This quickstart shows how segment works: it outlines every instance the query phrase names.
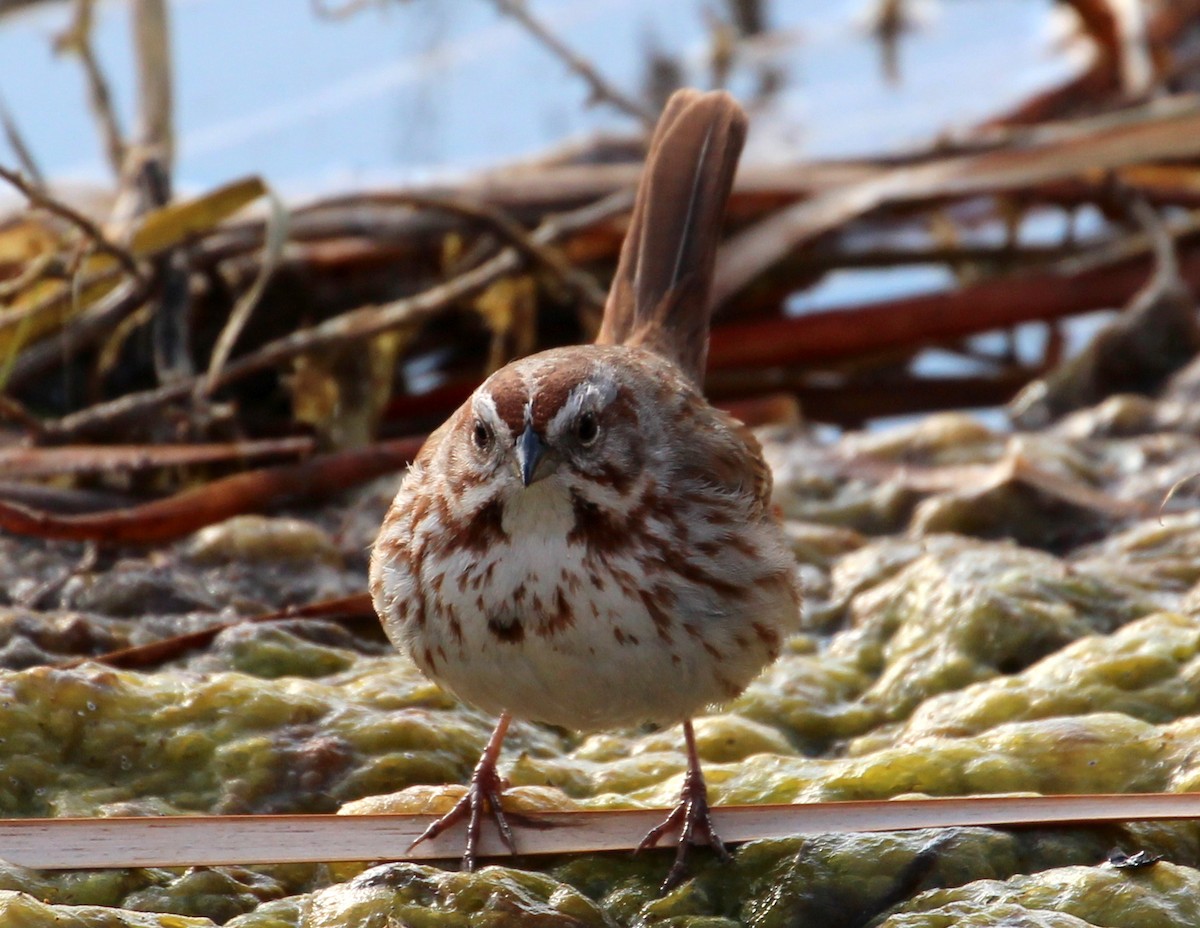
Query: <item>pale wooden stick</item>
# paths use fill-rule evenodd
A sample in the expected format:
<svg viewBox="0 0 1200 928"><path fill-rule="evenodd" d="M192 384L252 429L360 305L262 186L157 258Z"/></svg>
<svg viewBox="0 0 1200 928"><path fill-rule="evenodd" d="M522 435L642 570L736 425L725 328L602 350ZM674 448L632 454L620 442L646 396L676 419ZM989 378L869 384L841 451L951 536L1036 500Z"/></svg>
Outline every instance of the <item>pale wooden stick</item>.
<svg viewBox="0 0 1200 928"><path fill-rule="evenodd" d="M407 850L433 819L426 815L252 815L106 818L0 819L0 860L36 869L111 868L162 866L202 866L357 860L448 859L461 856L463 835L456 829ZM1200 793L1157 793L1153 794L1090 794L1063 796L996 796L717 807L711 812L720 835L729 843L790 835L888 831L975 826L1086 824L1138 820L1200 819ZM546 828L518 830L516 843L521 854L550 854L634 849L665 809L597 810L550 813L536 816ZM508 855L493 829L485 829L481 842L481 856L502 858Z"/></svg>

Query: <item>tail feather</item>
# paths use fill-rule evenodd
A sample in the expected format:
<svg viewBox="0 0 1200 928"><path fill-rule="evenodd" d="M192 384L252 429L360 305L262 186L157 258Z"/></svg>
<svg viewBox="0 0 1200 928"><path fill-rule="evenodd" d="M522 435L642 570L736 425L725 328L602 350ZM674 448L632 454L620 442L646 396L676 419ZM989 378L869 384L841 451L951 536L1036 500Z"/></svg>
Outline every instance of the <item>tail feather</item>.
<svg viewBox="0 0 1200 928"><path fill-rule="evenodd" d="M710 291L722 220L747 129L746 115L736 101L724 92L703 93L681 89L670 98L653 137L597 342L645 347L671 359L698 384L702 379L707 351L711 304Z"/></svg>

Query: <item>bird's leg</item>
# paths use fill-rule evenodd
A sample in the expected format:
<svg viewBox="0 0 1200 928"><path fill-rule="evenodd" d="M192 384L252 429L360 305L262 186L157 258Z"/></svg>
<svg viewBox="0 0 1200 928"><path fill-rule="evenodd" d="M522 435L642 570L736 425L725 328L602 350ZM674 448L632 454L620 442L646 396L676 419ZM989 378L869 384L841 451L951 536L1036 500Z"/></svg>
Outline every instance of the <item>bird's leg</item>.
<svg viewBox="0 0 1200 928"><path fill-rule="evenodd" d="M678 830L679 834L675 860L660 890L665 893L678 885L685 875L688 850L694 844L707 843L722 860L730 860L730 854L716 832L711 819L706 786L700 765L692 724L689 719L682 724L687 748L688 768L677 804L665 820L648 833L637 848L638 852L655 846L667 832Z"/></svg>
<svg viewBox="0 0 1200 928"><path fill-rule="evenodd" d="M497 762L506 733L511 721L511 715L505 711L500 716L481 757L473 771L466 794L451 810L431 824L410 846L409 851L422 841L436 837L465 818L467 819L467 836L465 852L462 859L464 870L475 870L478 846L485 810L489 811L496 824L501 840L511 853L516 853L512 829L502 808L501 799L504 784L497 770Z"/></svg>

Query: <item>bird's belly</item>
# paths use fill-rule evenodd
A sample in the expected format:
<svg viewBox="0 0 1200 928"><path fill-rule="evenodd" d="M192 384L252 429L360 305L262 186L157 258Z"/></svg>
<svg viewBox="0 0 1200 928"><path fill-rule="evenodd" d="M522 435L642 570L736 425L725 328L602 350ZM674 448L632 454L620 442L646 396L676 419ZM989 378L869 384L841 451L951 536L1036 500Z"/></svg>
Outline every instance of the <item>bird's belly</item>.
<svg viewBox="0 0 1200 928"><path fill-rule="evenodd" d="M438 587L438 596L427 596L425 623L407 634L409 650L423 670L462 699L486 710L584 731L650 721L668 724L684 719L705 706L728 700L745 686L774 655L757 635L736 633L741 613L713 617L711 595L703 600L618 558L601 564L584 547L562 539L498 545L473 563L462 563L426 588ZM795 609L791 601L780 608Z"/></svg>

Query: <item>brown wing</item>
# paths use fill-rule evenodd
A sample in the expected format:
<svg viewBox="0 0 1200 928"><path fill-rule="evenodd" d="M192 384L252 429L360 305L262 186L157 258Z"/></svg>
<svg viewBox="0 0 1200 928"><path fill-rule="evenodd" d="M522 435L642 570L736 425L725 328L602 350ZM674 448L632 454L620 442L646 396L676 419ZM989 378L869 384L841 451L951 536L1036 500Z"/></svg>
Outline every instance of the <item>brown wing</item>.
<svg viewBox="0 0 1200 928"><path fill-rule="evenodd" d="M732 443L736 448L734 454L741 484L744 489L751 493L758 505L753 515L761 517L770 513L773 485L773 479L771 471L763 457L761 445L750 428L732 416L718 410L718 415L725 420L732 434Z"/></svg>
<svg viewBox="0 0 1200 928"><path fill-rule="evenodd" d="M711 307L710 290L721 225L747 128L745 113L734 99L724 92L701 93L693 90L679 90L670 98L653 136L626 237L596 343L642 346L672 360L696 385L701 382L706 358Z"/></svg>
<svg viewBox="0 0 1200 928"><path fill-rule="evenodd" d="M681 456L675 465L677 474L687 482L718 487L736 497L749 496L755 503L747 515L753 519L771 518L772 474L763 457L760 443L748 427L731 415L706 404L689 407L691 418L684 426L691 449L689 453Z"/></svg>

